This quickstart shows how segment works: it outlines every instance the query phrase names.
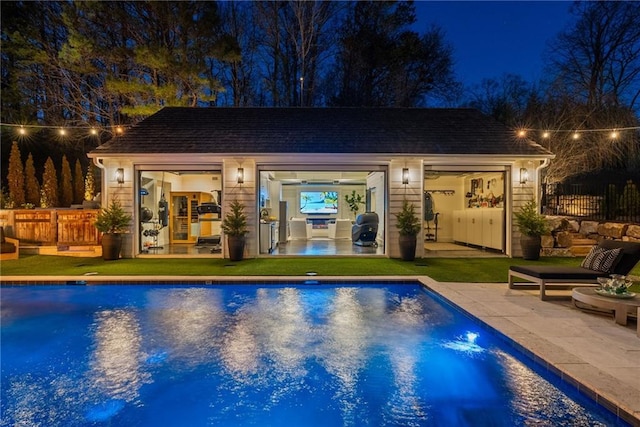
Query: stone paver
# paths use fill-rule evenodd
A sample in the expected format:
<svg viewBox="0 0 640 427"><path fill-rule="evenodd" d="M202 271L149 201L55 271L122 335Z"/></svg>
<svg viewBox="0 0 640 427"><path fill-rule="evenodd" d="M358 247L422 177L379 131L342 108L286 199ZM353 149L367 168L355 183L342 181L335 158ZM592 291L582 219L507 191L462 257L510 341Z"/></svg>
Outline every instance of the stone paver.
<svg viewBox="0 0 640 427"><path fill-rule="evenodd" d="M628 414L632 414L635 420L628 420L634 425L640 425L640 341L635 332L635 322L631 320L627 326L616 325L612 317L584 312L572 306L570 301L541 301L534 291L505 290L508 284L440 283L428 278L421 278L421 282L455 304L482 320L548 363L552 369L570 377L568 381L576 380L587 389L587 394L594 395L603 405L617 407Z"/></svg>

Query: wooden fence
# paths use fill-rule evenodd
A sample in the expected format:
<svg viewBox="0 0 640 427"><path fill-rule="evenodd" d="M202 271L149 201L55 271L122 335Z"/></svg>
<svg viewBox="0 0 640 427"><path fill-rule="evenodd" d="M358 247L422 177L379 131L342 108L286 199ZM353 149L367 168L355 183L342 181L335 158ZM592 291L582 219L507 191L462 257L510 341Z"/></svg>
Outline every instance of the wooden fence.
<svg viewBox="0 0 640 427"><path fill-rule="evenodd" d="M70 245L79 246L99 244L99 238L100 234L93 224L99 211L98 209L29 209L17 210L0 210L0 223L4 228L8 236L17 238L24 244L44 246L57 245Z"/></svg>

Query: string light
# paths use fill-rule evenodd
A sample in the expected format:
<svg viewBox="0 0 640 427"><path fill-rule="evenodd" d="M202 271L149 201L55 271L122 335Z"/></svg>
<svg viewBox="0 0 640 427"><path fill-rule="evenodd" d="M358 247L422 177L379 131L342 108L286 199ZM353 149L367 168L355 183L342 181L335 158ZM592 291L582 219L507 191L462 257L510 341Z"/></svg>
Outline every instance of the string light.
<svg viewBox="0 0 640 427"><path fill-rule="evenodd" d="M43 129L55 130L60 137L68 136L72 130L78 130L88 132L89 135L93 136L97 136L104 131L120 135L124 133L125 129L129 127L120 125L108 126L97 128L98 127L76 126L65 126L41 125L30 125L6 123L0 123L0 126L4 127L15 128L17 133L20 137L24 137L28 136L30 130Z"/></svg>
<svg viewBox="0 0 640 427"><path fill-rule="evenodd" d="M519 138L523 138L530 133L538 133L543 139L547 139L551 138L552 134L571 134L571 138L575 140L580 139L583 133L600 133L607 134L609 139L616 140L621 137L621 131L636 131L640 129L640 126L630 126L632 127L614 128L582 129L578 130L572 129L559 129L553 130L545 129L523 128L516 129L516 134Z"/></svg>

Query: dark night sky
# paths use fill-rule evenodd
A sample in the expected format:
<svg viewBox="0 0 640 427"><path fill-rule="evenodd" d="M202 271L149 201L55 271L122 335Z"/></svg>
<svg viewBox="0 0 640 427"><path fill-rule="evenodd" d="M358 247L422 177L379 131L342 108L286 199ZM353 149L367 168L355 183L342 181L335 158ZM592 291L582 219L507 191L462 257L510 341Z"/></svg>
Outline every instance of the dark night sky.
<svg viewBox="0 0 640 427"><path fill-rule="evenodd" d="M453 45L455 64L454 69L459 80L466 84L478 83L484 78L498 78L507 73L518 74L531 83L537 81L543 76L543 56L548 42L573 22L573 16L569 12L572 2L565 1L415 1L418 18L417 31L422 32L434 22L445 31L447 41Z"/></svg>

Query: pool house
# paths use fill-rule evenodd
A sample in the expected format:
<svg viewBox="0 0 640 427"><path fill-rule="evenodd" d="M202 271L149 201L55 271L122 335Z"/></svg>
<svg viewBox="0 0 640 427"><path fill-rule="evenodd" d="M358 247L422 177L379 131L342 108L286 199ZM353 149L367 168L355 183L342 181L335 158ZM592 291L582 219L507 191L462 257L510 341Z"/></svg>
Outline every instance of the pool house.
<svg viewBox="0 0 640 427"><path fill-rule="evenodd" d="M220 224L232 201L237 200L244 204L249 226L245 257L324 255L400 256L395 215L405 199L414 204L424 223L416 255L420 257L437 248L460 248L469 256L487 254L519 257L518 233L513 224L512 213L528 200L538 199L539 173L553 156L546 148L473 109L371 108L203 108L167 107L114 137L88 154L102 171L102 204L116 197L135 219L122 249L125 257L183 256L192 257L227 257L227 250ZM360 213L373 212L375 233L366 244L356 242L351 230Z"/></svg>

